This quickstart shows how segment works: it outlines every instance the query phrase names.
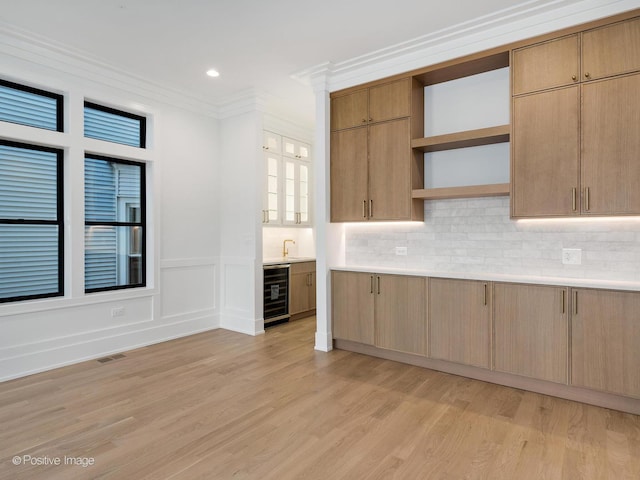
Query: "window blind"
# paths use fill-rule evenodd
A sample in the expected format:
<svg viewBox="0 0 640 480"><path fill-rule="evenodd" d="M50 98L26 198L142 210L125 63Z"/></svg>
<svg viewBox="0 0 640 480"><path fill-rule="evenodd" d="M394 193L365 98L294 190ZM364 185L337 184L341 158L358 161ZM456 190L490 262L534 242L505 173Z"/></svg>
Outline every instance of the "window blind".
<svg viewBox="0 0 640 480"><path fill-rule="evenodd" d="M57 131L62 131L62 96L39 90L10 83L11 82L0 81L0 120L34 127Z"/></svg>
<svg viewBox="0 0 640 480"><path fill-rule="evenodd" d="M0 302L57 295L62 295L63 273L62 188L61 183L62 151L2 141L0 145Z"/></svg>
<svg viewBox="0 0 640 480"><path fill-rule="evenodd" d="M86 102L84 109L84 136L87 137L131 146L145 148L145 143L146 119L143 117L115 110Z"/></svg>
<svg viewBox="0 0 640 480"><path fill-rule="evenodd" d="M98 156L86 156L85 161L85 291L90 292L137 286L144 286L145 251L144 246L144 168L142 164Z"/></svg>

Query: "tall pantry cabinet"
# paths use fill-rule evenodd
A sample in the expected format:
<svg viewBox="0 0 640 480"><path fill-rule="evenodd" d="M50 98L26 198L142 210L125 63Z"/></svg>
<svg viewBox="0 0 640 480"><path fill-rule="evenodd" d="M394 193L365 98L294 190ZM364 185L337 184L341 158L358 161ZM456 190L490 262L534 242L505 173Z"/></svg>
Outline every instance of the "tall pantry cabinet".
<svg viewBox="0 0 640 480"><path fill-rule="evenodd" d="M512 183L512 217L524 217L591 215L623 215L640 214L640 19L635 18L513 50Z"/></svg>
<svg viewBox="0 0 640 480"><path fill-rule="evenodd" d="M331 179L331 222L349 222L375 220L409 220L422 218L422 204L412 201L411 192L416 176L412 174L411 127L411 107L412 83L409 77L333 96L331 100L331 148L330 155Z"/></svg>

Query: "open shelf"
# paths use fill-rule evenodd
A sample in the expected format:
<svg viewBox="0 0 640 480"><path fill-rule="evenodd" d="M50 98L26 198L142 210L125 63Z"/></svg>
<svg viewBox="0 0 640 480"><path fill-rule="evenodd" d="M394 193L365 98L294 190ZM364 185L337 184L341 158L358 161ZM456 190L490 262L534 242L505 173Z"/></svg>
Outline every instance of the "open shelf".
<svg viewBox="0 0 640 480"><path fill-rule="evenodd" d="M475 185L471 186L448 187L425 189L417 189L412 191L412 199L445 199L466 198L496 196L508 196L510 193L510 183L503 183L501 184Z"/></svg>
<svg viewBox="0 0 640 480"><path fill-rule="evenodd" d="M461 59L454 59L437 65L433 65L414 72L413 77L424 86L445 82L502 68L509 66L509 49L501 47L492 50L486 51L481 54L473 54Z"/></svg>
<svg viewBox="0 0 640 480"><path fill-rule="evenodd" d="M500 143L508 142L510 139L510 125L503 125L492 127L484 128L422 138L413 139L411 143L412 148L426 153L447 150Z"/></svg>

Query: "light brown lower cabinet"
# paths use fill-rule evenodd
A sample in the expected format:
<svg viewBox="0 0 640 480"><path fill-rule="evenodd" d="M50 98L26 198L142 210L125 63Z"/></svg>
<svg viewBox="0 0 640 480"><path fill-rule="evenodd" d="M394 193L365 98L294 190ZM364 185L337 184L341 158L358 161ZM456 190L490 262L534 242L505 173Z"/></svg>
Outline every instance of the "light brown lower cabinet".
<svg viewBox="0 0 640 480"><path fill-rule="evenodd" d="M332 271L333 335L339 347L462 375L630 412L640 415L640 292L510 283L340 271Z"/></svg>
<svg viewBox="0 0 640 480"><path fill-rule="evenodd" d="M371 273L332 271L333 321L333 335L335 339L347 340L402 352L426 355L426 278L420 277L397 275L380 275Z"/></svg>
<svg viewBox="0 0 640 480"><path fill-rule="evenodd" d="M640 398L640 293L584 289L572 289L572 366L571 385Z"/></svg>
<svg viewBox="0 0 640 480"><path fill-rule="evenodd" d="M296 315L300 316L307 312L313 312L316 307L316 284L315 280L316 262L306 262L292 263L290 269L290 297L289 312L292 316Z"/></svg>
<svg viewBox="0 0 640 480"><path fill-rule="evenodd" d="M429 314L430 330L429 335L430 357L485 368L490 368L490 291L488 282L429 278Z"/></svg>
<svg viewBox="0 0 640 480"><path fill-rule="evenodd" d="M560 383L568 383L568 341L569 323L568 288L536 285L495 283L494 288L494 370Z"/></svg>
<svg viewBox="0 0 640 480"><path fill-rule="evenodd" d="M339 271L332 271L332 330L334 338L372 345L374 344L374 275L367 273Z"/></svg>
<svg viewBox="0 0 640 480"><path fill-rule="evenodd" d="M426 355L427 338L426 299L426 278L421 277L394 275L376 275L375 280L376 293L375 300L375 345L381 348L422 355Z"/></svg>

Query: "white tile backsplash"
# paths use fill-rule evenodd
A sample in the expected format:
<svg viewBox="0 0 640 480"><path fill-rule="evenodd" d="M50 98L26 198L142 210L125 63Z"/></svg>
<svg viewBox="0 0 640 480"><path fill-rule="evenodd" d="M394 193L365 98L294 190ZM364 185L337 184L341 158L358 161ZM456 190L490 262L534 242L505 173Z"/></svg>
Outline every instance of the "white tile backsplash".
<svg viewBox="0 0 640 480"><path fill-rule="evenodd" d="M431 270L440 272L487 273L630 281L640 281L640 219L620 218L601 219L514 221L509 218L509 197L489 197L485 198L425 201L425 223L397 224L353 224L345 226L346 264L355 266L388 267ZM561 248L582 248L582 265L563 265L561 261ZM407 246L407 256L395 256L395 246Z"/></svg>
<svg viewBox="0 0 640 480"><path fill-rule="evenodd" d="M286 239L293 239L295 244L288 243L287 248L290 256L315 258L316 253L313 229L309 227L263 227L263 258L277 258L282 256L283 241Z"/></svg>

